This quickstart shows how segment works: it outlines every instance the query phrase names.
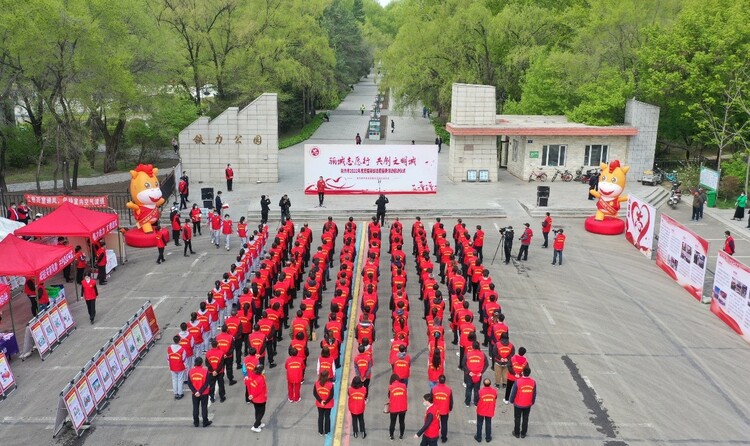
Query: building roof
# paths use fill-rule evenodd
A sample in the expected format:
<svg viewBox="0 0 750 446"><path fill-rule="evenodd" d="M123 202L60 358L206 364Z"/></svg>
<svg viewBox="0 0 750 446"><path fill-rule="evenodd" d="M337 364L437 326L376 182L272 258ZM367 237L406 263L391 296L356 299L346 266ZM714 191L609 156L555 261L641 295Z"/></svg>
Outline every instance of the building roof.
<svg viewBox="0 0 750 446"><path fill-rule="evenodd" d="M497 115L493 125L458 125L451 122L446 124L446 129L451 135L474 136L490 136L494 135L517 136L634 136L638 134L638 129L629 125L595 126L571 122L564 116L520 115Z"/></svg>

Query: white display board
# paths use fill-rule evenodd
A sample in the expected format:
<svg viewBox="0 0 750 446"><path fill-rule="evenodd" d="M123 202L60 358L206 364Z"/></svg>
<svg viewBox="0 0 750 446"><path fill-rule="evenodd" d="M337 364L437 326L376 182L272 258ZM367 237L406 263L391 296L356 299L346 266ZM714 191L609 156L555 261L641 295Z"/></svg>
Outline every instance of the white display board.
<svg viewBox="0 0 750 446"><path fill-rule="evenodd" d="M438 156L436 145L390 145L306 144L304 154L304 189L306 194L317 194L317 180L322 176L326 184L325 194L433 194L437 192Z"/></svg>
<svg viewBox="0 0 750 446"><path fill-rule="evenodd" d="M750 279L750 268L723 251L719 251L718 255L712 292L711 311L721 319L748 342L750 342L750 299L749 295Z"/></svg>
<svg viewBox="0 0 750 446"><path fill-rule="evenodd" d="M626 239L648 258L650 259L652 254L654 229L656 221L656 209L647 202L631 194L628 198L627 206L626 225Z"/></svg>
<svg viewBox="0 0 750 446"><path fill-rule="evenodd" d="M699 179L700 184L714 190L718 190L719 178L719 173L715 170L704 167L701 167Z"/></svg>
<svg viewBox="0 0 750 446"><path fill-rule="evenodd" d="M657 265L698 300L702 300L702 295L707 264L707 258L709 246L708 242L675 220L664 214L661 214L659 237L657 248Z"/></svg>

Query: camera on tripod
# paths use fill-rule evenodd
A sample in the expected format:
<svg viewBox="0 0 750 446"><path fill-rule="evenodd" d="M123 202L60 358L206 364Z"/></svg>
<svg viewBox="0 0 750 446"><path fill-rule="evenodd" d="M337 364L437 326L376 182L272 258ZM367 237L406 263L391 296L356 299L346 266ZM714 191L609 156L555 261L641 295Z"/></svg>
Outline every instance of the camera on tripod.
<svg viewBox="0 0 750 446"><path fill-rule="evenodd" d="M509 227L500 228L499 231L501 235L505 235L506 231L511 231L512 233L512 226L507 226Z"/></svg>

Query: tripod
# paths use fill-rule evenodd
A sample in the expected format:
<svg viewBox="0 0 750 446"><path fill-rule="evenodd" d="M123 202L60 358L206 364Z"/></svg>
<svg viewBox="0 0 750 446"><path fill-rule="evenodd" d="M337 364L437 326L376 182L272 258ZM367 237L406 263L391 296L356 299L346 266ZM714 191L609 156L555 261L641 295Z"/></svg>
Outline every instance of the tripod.
<svg viewBox="0 0 750 446"><path fill-rule="evenodd" d="M494 265L494 262L499 251L500 246L503 244L506 236L504 231L501 231L501 235L500 240L497 246L491 262L491 265Z"/></svg>

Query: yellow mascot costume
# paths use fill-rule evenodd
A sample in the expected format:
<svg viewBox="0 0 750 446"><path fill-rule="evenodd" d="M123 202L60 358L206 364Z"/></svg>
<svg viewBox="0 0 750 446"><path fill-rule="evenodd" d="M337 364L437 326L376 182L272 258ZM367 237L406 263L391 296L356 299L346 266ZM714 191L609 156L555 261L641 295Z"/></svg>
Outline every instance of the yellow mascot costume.
<svg viewBox="0 0 750 446"><path fill-rule="evenodd" d="M601 163L601 171L598 186L598 190L591 190L591 194L597 199L597 210L595 215L587 219L585 223L585 228L590 232L607 235L615 235L623 233L625 229L625 222L617 217L620 209L620 203L628 201L627 195L623 195L626 184L626 176L630 166L621 166L619 160L614 160L607 165L606 163Z"/></svg>

